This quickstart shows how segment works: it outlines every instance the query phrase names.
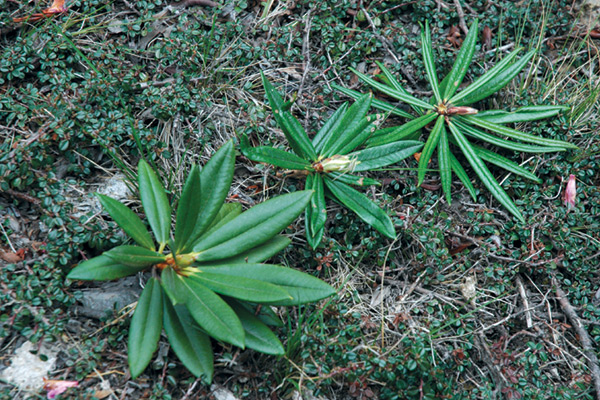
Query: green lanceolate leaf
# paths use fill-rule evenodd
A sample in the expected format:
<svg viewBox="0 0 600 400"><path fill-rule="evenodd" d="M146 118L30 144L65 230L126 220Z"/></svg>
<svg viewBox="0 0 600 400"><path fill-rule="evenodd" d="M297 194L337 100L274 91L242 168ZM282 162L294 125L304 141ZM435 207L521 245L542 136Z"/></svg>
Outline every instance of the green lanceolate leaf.
<svg viewBox="0 0 600 400"><path fill-rule="evenodd" d="M536 52L532 50L520 59L497 74L478 90L474 91L468 96L466 96L457 102L458 105L463 104L471 104L481 100L500 90L508 84L526 65Z"/></svg>
<svg viewBox="0 0 600 400"><path fill-rule="evenodd" d="M339 123L335 125L323 139L320 154L327 157L338 153L340 149L359 133L365 129L372 121L373 117L365 117L370 107L372 95L370 93L362 96L351 106L347 110L342 117Z"/></svg>
<svg viewBox="0 0 600 400"><path fill-rule="evenodd" d="M186 300L185 305L196 322L199 325L210 335L218 340L232 344L244 349L244 332L241 323L235 313L219 295L193 280L181 278L181 286Z"/></svg>
<svg viewBox="0 0 600 400"><path fill-rule="evenodd" d="M157 241L163 246L168 242L171 225L171 209L164 189L158 178L152 169L144 160L140 160L138 167L138 177L140 196L145 213Z"/></svg>
<svg viewBox="0 0 600 400"><path fill-rule="evenodd" d="M307 214L308 218L307 223L311 224L309 229L313 232L317 232L323 228L327 219L323 180L322 176L319 174L315 174L315 175L307 177L307 185L309 182L308 178L312 178L311 187L315 194L311 198L310 203L306 206L311 209Z"/></svg>
<svg viewBox="0 0 600 400"><path fill-rule="evenodd" d="M283 346L275 334L262 322L255 316L238 303L231 301L233 302L228 302L239 318L245 331L245 343L246 347L267 354L278 355L282 355L285 353Z"/></svg>
<svg viewBox="0 0 600 400"><path fill-rule="evenodd" d="M168 339L174 352L188 370L196 377L204 377L205 381L210 384L214 372L213 357L213 353L209 337L204 333L200 329L194 322L186 307L182 305L174 306L168 301L164 301L163 322L164 328Z"/></svg>
<svg viewBox="0 0 600 400"><path fill-rule="evenodd" d="M517 56L521 49L519 48L509 54L500 62L473 82L473 83L452 97L449 102L454 105L472 104L475 101L469 100L469 102L462 100L473 94L479 98L479 93L486 92L491 83L498 75L502 73ZM484 97L481 98L486 98L489 94Z"/></svg>
<svg viewBox="0 0 600 400"><path fill-rule="evenodd" d="M210 273L201 268L199 272L191 274L186 278L200 284L217 293L242 300L258 303L271 303L293 299L284 289L269 283L261 281L259 276L254 278L240 277L229 275L219 274L217 269L211 268Z"/></svg>
<svg viewBox="0 0 600 400"><path fill-rule="evenodd" d="M522 167L516 163L498 154L479 146L473 146L476 153L480 158L490 163L509 171L521 176L525 177L538 183L542 183L542 180L529 171Z"/></svg>
<svg viewBox="0 0 600 400"><path fill-rule="evenodd" d="M438 115L435 113L429 113L431 114L426 114L395 128L384 135L379 135L377 130L372 137L367 140L367 146L372 147L382 145L406 139L415 132L424 127L435 119Z"/></svg>
<svg viewBox="0 0 600 400"><path fill-rule="evenodd" d="M352 175L347 173L332 172L328 173L329 178L335 181L339 181L346 184L353 185L361 186L382 185L379 181L371 178Z"/></svg>
<svg viewBox="0 0 600 400"><path fill-rule="evenodd" d="M249 250L232 257L228 258L210 261L203 263L198 263L199 266L207 265L209 266L229 264L252 263L258 263L263 262L269 259L289 245L292 241L290 239L282 235L278 235L262 244Z"/></svg>
<svg viewBox="0 0 600 400"><path fill-rule="evenodd" d="M454 122L459 129L466 135L489 143L497 146L515 151L531 153L541 153L562 151L566 150L563 148L551 147L545 146L547 147L538 146L517 142L510 141L482 131L471 125L463 122L459 119L454 119Z"/></svg>
<svg viewBox="0 0 600 400"><path fill-rule="evenodd" d="M289 225L307 205L312 195L312 191L301 191L282 195L255 206L243 213L208 236L202 238L194 247L194 252L200 252L197 261L208 261L231 257L264 243Z"/></svg>
<svg viewBox="0 0 600 400"><path fill-rule="evenodd" d="M372 99L371 104L374 108L391 113L391 114L395 115L409 119L413 119L414 116L405 111L390 104L386 102L376 99ZM354 90L348 89L334 83L330 85L337 90L350 97L354 99L357 99L364 95L362 93Z"/></svg>
<svg viewBox="0 0 600 400"><path fill-rule="evenodd" d="M374 147L372 147L348 154L351 159L355 159L360 162L354 169L354 171L366 171L390 165L411 156L423 146L423 142L413 141L398 141L396 142Z"/></svg>
<svg viewBox="0 0 600 400"><path fill-rule="evenodd" d="M395 78L391 72L380 62L376 61L376 63L381 70L384 76L387 81L388 85L390 85L396 90L406 95L411 96L404 88ZM419 107L410 105L416 112L420 117L423 113L423 109ZM411 116L408 118L411 119L415 117Z"/></svg>
<svg viewBox="0 0 600 400"><path fill-rule="evenodd" d="M305 273L284 267L266 264L241 264L239 265L233 265L203 268L204 271L209 272L213 270L221 274L225 274L242 278L252 278L261 277L261 280L279 286L288 292L292 296L292 300L279 301L271 304L285 306L298 305L316 301L333 295L335 291L332 287L317 278Z"/></svg>
<svg viewBox="0 0 600 400"><path fill-rule="evenodd" d="M215 153L202 169L200 173L200 177L202 190L200 212L192 235L186 244L187 249L194 247L195 242L204 234L222 208L225 199L229 191L233 178L235 159L235 155L234 146L232 141L228 141Z"/></svg>
<svg viewBox="0 0 600 400"><path fill-rule="evenodd" d="M114 261L126 266L143 268L148 267L154 264L165 262L166 256L151 250L142 247L127 245L121 245L102 254Z"/></svg>
<svg viewBox="0 0 600 400"><path fill-rule="evenodd" d="M492 175L484 163L477 155L470 144L465 137L455 125L451 121L448 125L453 135L462 151L472 167L487 188L496 199L517 218L522 222L525 222L524 218L521 213L504 190Z"/></svg>
<svg viewBox="0 0 600 400"><path fill-rule="evenodd" d="M210 226L209 225L202 237L207 237L224 225L240 215L242 211L242 207L240 203L224 203L221 208L213 220Z"/></svg>
<svg viewBox="0 0 600 400"><path fill-rule="evenodd" d="M454 155L450 152L450 160L451 168L454 173L460 179L463 184L468 190L473 200L477 201L477 193L466 172Z"/></svg>
<svg viewBox="0 0 600 400"><path fill-rule="evenodd" d="M161 278L160 282L163 289L169 298L173 305L181 304L185 304L186 300L185 292L186 291L183 285L183 277L177 274L173 268L165 268L161 273Z"/></svg>
<svg viewBox="0 0 600 400"><path fill-rule="evenodd" d="M568 109L568 107L562 106L541 105L537 106L525 106L511 112L500 110L493 110L480 112L476 115L478 119L498 124L518 123L539 120L555 116L561 111Z"/></svg>
<svg viewBox="0 0 600 400"><path fill-rule="evenodd" d="M293 151L302 158L308 159L316 161L317 156L313 146L301 125L284 107L284 102L280 95L266 78L264 74L261 72L262 79L266 95L275 117L278 124L283 131Z"/></svg>
<svg viewBox="0 0 600 400"><path fill-rule="evenodd" d="M346 112L348 107L348 103L343 103L331 116L325 123L318 132L313 139L312 142L316 152L320 154L322 150L322 146L324 142L324 139L330 136L331 132L335 130L340 124Z"/></svg>
<svg viewBox="0 0 600 400"><path fill-rule="evenodd" d="M459 87L462 82L473 57L476 47L478 28L478 23L476 20L471 26L467 35L461 46L461 48L452 69L447 77L447 80L442 97L445 102L452 97Z"/></svg>
<svg viewBox="0 0 600 400"><path fill-rule="evenodd" d="M163 298L162 289L158 283L154 278L150 278L147 283L139 299L131 321L128 344L128 361L131 375L133 379L137 378L145 369L151 360L156 349L162 328Z"/></svg>
<svg viewBox="0 0 600 400"><path fill-rule="evenodd" d="M136 267L124 265L104 255L102 255L97 257L84 261L71 270L67 276L67 279L74 280L102 280L100 281L112 280L132 275L146 268L146 266Z"/></svg>
<svg viewBox="0 0 600 400"><path fill-rule="evenodd" d="M445 126L442 126L441 131L439 143L438 158L440 173L441 185L446 197L446 200L450 205L451 201L451 193L452 173L450 157L450 153L448 137Z"/></svg>
<svg viewBox="0 0 600 400"><path fill-rule="evenodd" d="M435 124L423 149L420 156L418 166L418 185L420 186L422 183L426 174L429 162L435 150L439 141L444 122L444 116L440 115L437 119Z"/></svg>
<svg viewBox="0 0 600 400"><path fill-rule="evenodd" d="M428 103L414 97L414 96L406 94L390 87L386 85L376 81L368 76L352 68L349 68L352 72L359 76L359 78L370 86L376 89L381 92L398 100L408 103L408 104L428 110L432 110L436 107Z"/></svg>
<svg viewBox="0 0 600 400"><path fill-rule="evenodd" d="M363 194L353 189L349 186L343 183L326 178L325 183L330 192L343 204L359 216L361 219L384 235L392 239L396 237L394 225L388 215L380 208Z"/></svg>
<svg viewBox="0 0 600 400"><path fill-rule="evenodd" d="M186 180L179 202L177 209L175 235L175 241L176 253L181 253L186 249L185 245L193 234L200 210L201 202L201 181L198 167L194 165L191 170Z"/></svg>
<svg viewBox="0 0 600 400"><path fill-rule="evenodd" d="M127 207L118 201L102 194L96 193L96 195L103 207L124 232L130 236L136 243L143 247L154 250L154 243L146 227L137 215Z"/></svg>
<svg viewBox="0 0 600 400"><path fill-rule="evenodd" d="M301 158L294 154L278 149L266 146L254 147L251 148L247 138L244 134L240 139L240 144L242 153L251 160L257 162L263 162L271 164L278 167L293 170L313 170L311 163Z"/></svg>
<svg viewBox="0 0 600 400"><path fill-rule="evenodd" d="M437 103L442 103L442 98L440 93L433 55L430 30L428 21L426 22L424 30L421 35L421 39L422 51L423 59L426 71L426 75L429 82L432 88Z"/></svg>
<svg viewBox="0 0 600 400"><path fill-rule="evenodd" d="M472 124L489 130L497 134L509 137L509 138L539 145L559 148L554 151L560 151L560 148L565 149L578 149L577 146L564 141L548 139L523 132L498 124L476 118L472 116L462 116L460 119Z"/></svg>

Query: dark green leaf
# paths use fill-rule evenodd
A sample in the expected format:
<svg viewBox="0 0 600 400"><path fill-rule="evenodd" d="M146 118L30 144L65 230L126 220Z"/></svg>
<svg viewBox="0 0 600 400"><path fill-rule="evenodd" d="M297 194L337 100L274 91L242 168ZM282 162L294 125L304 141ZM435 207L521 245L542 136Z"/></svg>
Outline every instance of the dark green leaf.
<svg viewBox="0 0 600 400"><path fill-rule="evenodd" d="M206 272L201 266L199 272L193 273L186 278L206 287L211 290L217 293L242 300L258 303L271 303L293 299L284 289L269 283L261 281L259 277L251 278L220 274L218 270L211 266L210 272Z"/></svg>
<svg viewBox="0 0 600 400"><path fill-rule="evenodd" d="M372 137L369 138L366 143L370 147L386 144L405 139L434 120L438 116L435 112L434 113L426 114L395 128L384 135L378 135L379 130L375 132Z"/></svg>
<svg viewBox="0 0 600 400"><path fill-rule="evenodd" d="M201 181L198 166L193 165L182 192L177 209L175 235L175 243L176 253L178 254L186 250L185 245L192 236L194 231L200 210L201 200Z"/></svg>
<svg viewBox="0 0 600 400"><path fill-rule="evenodd" d="M447 82L444 89L443 96L444 102L447 102L453 95L460 86L470 64L474 54L478 37L477 35L478 31L478 23L476 20L471 26L467 35L461 46L461 48L451 71L447 77Z"/></svg>
<svg viewBox="0 0 600 400"><path fill-rule="evenodd" d="M522 222L525 222L524 218L521 213L504 190L492 175L484 163L477 155L468 141L456 126L451 121L448 125L460 148L474 170L487 188L496 199L507 209Z"/></svg>
<svg viewBox="0 0 600 400"><path fill-rule="evenodd" d="M329 131L328 135L323 138L320 154L326 157L336 154L340 154L338 151L354 138L358 134L364 130L374 120L374 116L366 117L371 101L372 96L370 93L362 96L346 111L338 124Z"/></svg>
<svg viewBox="0 0 600 400"><path fill-rule="evenodd" d="M213 221L203 234L202 237L206 237L210 235L221 227L235 218L240 215L242 211L242 207L240 203L225 203L214 218Z"/></svg>
<svg viewBox="0 0 600 400"><path fill-rule="evenodd" d="M396 236L394 225L388 215L374 203L364 195L343 183L326 178L325 181L326 185L333 195L343 204L358 215L364 221L384 235L390 238L394 239Z"/></svg>
<svg viewBox="0 0 600 400"><path fill-rule="evenodd" d="M198 263L199 266L206 265L210 266L228 264L251 263L257 263L264 262L278 253L291 243L290 239L281 235L279 235L258 246L237 255L233 257L210 261L206 263Z"/></svg>
<svg viewBox="0 0 600 400"><path fill-rule="evenodd" d="M476 115L478 119L498 124L516 123L532 121L543 119L555 116L561 111L568 109L568 107L562 106L557 106L542 105L538 106L528 106L522 107L512 112L509 112L501 110L495 110L480 112Z"/></svg>
<svg viewBox="0 0 600 400"><path fill-rule="evenodd" d="M76 280L99 280L103 281L108 280L112 280L132 275L146 268L146 266L138 267L126 266L104 255L103 255L87 260L81 263L68 273L67 279Z"/></svg>
<svg viewBox="0 0 600 400"><path fill-rule="evenodd" d="M102 194L95 193L103 207L109 214L112 218L123 230L127 234L138 244L143 247L153 250L155 250L153 241L146 227L137 215L127 207L118 201Z"/></svg>
<svg viewBox="0 0 600 400"><path fill-rule="evenodd" d="M154 264L165 262L166 256L151 250L139 246L121 245L102 254L116 262L117 262L126 266L143 268L148 267Z"/></svg>
<svg viewBox="0 0 600 400"><path fill-rule="evenodd" d="M262 322L254 315L247 310L237 302L229 302L229 304L236 313L241 322L245 332L245 343L246 347L267 354L278 355L282 355L285 353L283 346L275 334Z"/></svg>
<svg viewBox="0 0 600 400"><path fill-rule="evenodd" d="M395 115L409 119L413 119L414 116L401 109L394 106L386 102L376 99L372 99L371 104L374 108L384 111L389 112L394 115ZM332 82L331 86L337 90L355 99L360 98L363 94L363 93L349 89L343 87Z"/></svg>
<svg viewBox="0 0 600 400"><path fill-rule="evenodd" d="M205 381L210 384L212 380L214 370L213 359L213 353L209 337L204 333L200 329L194 322L186 307L183 305L174 306L168 301L164 301L164 328L168 339L174 352L188 370L196 377L204 377Z"/></svg>
<svg viewBox="0 0 600 400"><path fill-rule="evenodd" d="M163 298L162 289L158 283L154 278L150 278L147 283L139 299L130 324L128 346L128 361L131 375L133 379L137 378L145 369L152 359L153 354L157 348L158 342L162 328Z"/></svg>
<svg viewBox="0 0 600 400"><path fill-rule="evenodd" d="M451 205L451 192L452 174L450 158L450 153L448 137L446 130L444 126L442 126L440 139L439 143L438 160L440 172L440 177L443 191L445 194L447 203Z"/></svg>
<svg viewBox="0 0 600 400"><path fill-rule="evenodd" d="M454 118L454 122L456 125L464 134L500 147L506 148L515 151L533 153L541 153L562 151L566 148L548 147L536 146L507 140L480 130L458 119Z"/></svg>
<svg viewBox="0 0 600 400"><path fill-rule="evenodd" d="M242 153L252 161L268 163L278 167L293 170L313 170L311 163L301 158L294 154L278 149L266 146L254 147L250 147L247 137L243 135L240 140L241 149Z"/></svg>
<svg viewBox="0 0 600 400"><path fill-rule="evenodd" d="M203 237L201 241L194 246L194 251L199 252L198 261L208 261L231 257L264 243L286 227L304 210L312 195L312 191L301 191L282 195L255 206L243 213L208 236Z"/></svg>
<svg viewBox="0 0 600 400"><path fill-rule="evenodd" d="M398 141L396 142L374 147L372 147L348 154L349 158L358 160L359 164L354 169L354 171L366 171L390 165L411 156L423 146L423 142L413 141Z"/></svg>
<svg viewBox="0 0 600 400"><path fill-rule="evenodd" d="M317 278L305 273L284 267L266 264L241 264L239 265L233 265L203 268L204 271L209 272L212 270L221 274L225 274L238 277L259 279L281 287L287 291L293 298L293 300L276 302L275 305L290 306L314 302L334 294L335 290L330 286Z"/></svg>
<svg viewBox="0 0 600 400"><path fill-rule="evenodd" d="M185 290L183 286L183 277L177 274L173 268L166 268L162 270L160 279L161 285L172 303L173 305L182 304L186 303L186 298L184 294Z"/></svg>
<svg viewBox="0 0 600 400"><path fill-rule="evenodd" d="M500 167L521 176L525 177L538 183L542 183L542 180L529 171L522 167L516 163L502 156L484 148L479 146L473 146L476 153L480 158L490 163Z"/></svg>
<svg viewBox="0 0 600 400"><path fill-rule="evenodd" d="M396 99L407 103L414 106L422 108L428 110L433 110L435 107L430 104L423 101L412 96L399 91L386 85L376 81L368 76L352 68L349 69L357 75L358 75L360 79L372 87L387 95L392 97Z"/></svg>
<svg viewBox="0 0 600 400"><path fill-rule="evenodd" d="M202 190L200 212L192 235L186 244L186 248L193 248L195 243L206 231L222 208L225 199L229 191L233 178L235 159L235 153L232 141L228 141L215 153L202 169L200 173L200 177Z"/></svg>
<svg viewBox="0 0 600 400"><path fill-rule="evenodd" d="M316 161L317 155L314 148L302 126L290 112L285 109L283 101L280 95L261 71L262 80L267 98L272 109L275 119L287 138L291 148L297 155L304 159Z"/></svg>
<svg viewBox="0 0 600 400"><path fill-rule="evenodd" d="M442 98L440 93L436 70L433 55L431 36L428 22L426 22L424 30L421 35L422 54L425 68L426 72L426 76L430 84L434 94L437 103L442 103Z"/></svg>
<svg viewBox="0 0 600 400"><path fill-rule="evenodd" d="M331 172L327 174L332 180L339 181L346 184L353 185L361 186L382 185L379 181L371 178L352 175L347 173Z"/></svg>
<svg viewBox="0 0 600 400"><path fill-rule="evenodd" d="M314 147L317 153L320 154L322 150L322 146L325 141L325 139L331 136L332 132L335 132L336 128L340 125L348 107L348 103L343 103L331 116L325 123L318 132L315 136L312 141Z"/></svg>
<svg viewBox="0 0 600 400"><path fill-rule="evenodd" d="M452 97L449 101L452 104L456 106L460 105L471 104L488 96L494 93L510 81L518 71L515 72L506 83L494 91L498 83L503 83L505 79L497 80L496 78L509 77L505 73L510 64L516 57L522 48L517 48L492 68L477 79L470 85ZM525 64L533 54L528 53L521 61L525 60ZM517 66L521 66L520 62Z"/></svg>
<svg viewBox="0 0 600 400"><path fill-rule="evenodd" d="M171 227L171 209L164 189L158 178L150 166L142 159L138 165L138 177L140 196L145 213L156 239L162 247L169 241L169 235Z"/></svg>
<svg viewBox="0 0 600 400"><path fill-rule="evenodd" d="M311 231L314 232L318 231L323 228L327 218L325 198L324 192L323 179L320 174L312 174L307 177L306 184L306 188L311 188L314 192L309 204L310 212L306 214L309 216L309 222L311 227Z"/></svg>
<svg viewBox="0 0 600 400"><path fill-rule="evenodd" d="M411 96L404 88L395 78L391 72L380 62L376 61L376 63L381 70L385 79L387 84L391 86L396 90L406 95ZM416 112L420 117L423 113L423 109L419 107L410 105ZM409 114L409 119L415 118Z"/></svg>
<svg viewBox="0 0 600 400"><path fill-rule="evenodd" d="M421 185L424 179L428 166L430 160L438 144L441 133L444 123L444 116L440 115L437 120L422 151L419 159L418 168L418 185Z"/></svg>
<svg viewBox="0 0 600 400"><path fill-rule="evenodd" d="M229 343L244 349L244 331L240 321L234 312L222 298L204 286L190 279L182 278L181 280L182 294L186 300L185 304L195 321L210 335L218 340ZM216 268L224 268L222 267L213 267Z"/></svg>
<svg viewBox="0 0 600 400"><path fill-rule="evenodd" d="M477 193L466 172L454 155L450 152L450 161L452 170L461 181L467 189L473 200L477 201Z"/></svg>
<svg viewBox="0 0 600 400"><path fill-rule="evenodd" d="M489 130L500 135L506 136L512 139L519 140L525 142L537 144L543 146L556 147L564 149L578 149L577 146L564 141L548 139L523 132L498 124L487 121L481 120L473 116L464 116L459 119Z"/></svg>

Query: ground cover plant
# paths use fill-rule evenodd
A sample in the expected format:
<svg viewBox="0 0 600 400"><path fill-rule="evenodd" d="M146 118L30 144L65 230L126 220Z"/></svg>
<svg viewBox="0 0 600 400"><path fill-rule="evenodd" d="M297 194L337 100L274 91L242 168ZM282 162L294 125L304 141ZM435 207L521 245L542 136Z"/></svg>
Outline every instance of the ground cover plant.
<svg viewBox="0 0 600 400"><path fill-rule="evenodd" d="M30 360L54 362L45 378L71 386L56 399L200 399L228 395L238 399L292 398L343 399L357 398L542 399L593 399L596 395L600 310L597 293L600 283L595 261L600 253L600 208L597 19L589 0L405 1L300 0L292 2L225 0L221 2L65 2L60 13L14 22L52 8L51 2L5 2L0 10L0 344L0 399L46 398L41 375L27 389L7 376L24 348ZM355 174L382 185L356 188L387 211L397 233L391 240L336 201L326 202L327 219L322 243L314 250L304 239L304 214L280 232L293 242L268 262L301 270L338 288L337 296L306 305L272 308L284 326L269 326L283 346L284 355L274 356L213 339L211 345L214 366L211 386L188 370L163 331L150 364L135 380L131 378L127 357L131 316L152 272L146 271L112 281L82 281L65 279L76 266L132 241L96 201L95 191L120 200L143 220L148 220L137 196L137 161L143 157L157 174L175 208L193 165L206 165L222 145L233 139L236 159L232 182L224 202L241 204L244 210L279 196L304 190L304 181L242 156L240 143L245 133L253 147L266 146L284 150L292 147L274 117L260 76L263 71L285 100L310 140L347 99L334 85L365 93L373 89L350 70L381 78L381 64L415 99L434 99L422 53L421 28L429 20L436 75L441 78L451 71L474 19L480 21L474 54L457 94L522 46L513 63L536 48L526 66L503 89L469 106L482 110L504 110L512 115L534 104L562 108L552 118L503 124L517 130L578 146L580 150L543 153L517 152L466 136L470 141L527 169L540 180L536 182L484 161L526 220L522 223L495 200L456 145L449 143L474 189L473 193L453 175L451 204L446 200L434 155L420 186L418 164L411 156L389 166ZM400 126L419 114L410 106L376 91L371 106L387 101L405 116L388 113L379 131ZM129 195L114 191L113 183L130 188ZM159 269L151 286L161 286Z"/></svg>
<svg viewBox="0 0 600 400"><path fill-rule="evenodd" d="M323 124L311 142L300 123L289 111L291 104L286 104L281 96L262 74L266 94L276 120L283 131L294 153L287 152L267 146L251 147L246 136L241 138L241 150L250 160L269 163L292 171L301 171L306 175L305 188L314 190L315 194L305 212L305 228L308 242L312 248L317 248L322 239L327 218L325 199L325 194L352 210L360 218L388 237L394 239L397 235L392 221L387 214L367 197L348 185L362 186L380 184L375 180L354 175L354 172L367 171L393 164L410 156L420 149L423 144L417 141L403 140L361 150L356 150L375 133L382 115L367 115L371 102L371 95L365 95L358 98L355 104L349 107L345 103Z"/></svg>

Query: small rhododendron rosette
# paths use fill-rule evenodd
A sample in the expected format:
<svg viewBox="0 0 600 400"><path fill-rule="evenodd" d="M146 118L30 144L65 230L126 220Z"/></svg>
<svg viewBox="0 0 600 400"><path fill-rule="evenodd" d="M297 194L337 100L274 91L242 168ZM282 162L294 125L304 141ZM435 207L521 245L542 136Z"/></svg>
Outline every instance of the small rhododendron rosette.
<svg viewBox="0 0 600 400"><path fill-rule="evenodd" d="M345 104L335 111L311 140L300 123L290 111L291 103L284 103L283 98L263 75L263 83L268 101L278 125L284 133L292 152L288 152L269 146L251 147L247 137L243 135L240 142L243 155L254 161L267 163L290 170L303 171L306 178L305 188L314 190L315 194L305 209L305 218L306 236L311 247L316 248L322 240L327 219L325 198L330 197L354 212L360 218L384 235L392 239L397 236L394 225L387 213L371 200L350 186L379 185L378 181L354 174L371 170L392 164L412 155L424 145L420 141L404 140L364 149L358 149L377 132L377 128L383 119L382 115L367 115L373 97L369 94L360 96L352 106Z"/></svg>
<svg viewBox="0 0 600 400"><path fill-rule="evenodd" d="M461 163L454 154L456 150L460 152L492 195L520 221L524 221L522 214L512 200L487 167L487 163L537 182L541 182L537 176L513 161L490 150L490 145L518 152L540 153L564 151L578 147L567 142L545 138L517 130L506 125L552 117L566 107L552 105L526 106L511 112L499 110L482 111L472 106L506 86L527 64L535 53L534 49L517 60L520 49L514 50L496 65L465 88L459 89L475 53L478 35L478 25L476 21L469 30L450 72L441 81L437 77L430 31L427 23L422 31L421 42L426 75L433 93L433 98L421 100L408 93L390 71L378 62L381 73L377 80L358 71L351 69L364 82L381 93L410 105L416 116L381 100L373 100L374 107L408 119L407 124L380 130L367 140L367 146L379 146L405 139L419 136L421 129L425 128L427 139L418 161L418 185L422 184L429 168L428 164L436 149L441 184L447 203L451 202L452 173L459 178L475 200L476 191ZM362 93L333 84L338 90L356 99L361 98ZM488 146L481 146L473 141L487 142Z"/></svg>
<svg viewBox="0 0 600 400"><path fill-rule="evenodd" d="M279 235L308 205L314 192L307 190L278 196L243 212L240 204L224 203L233 178L235 154L232 142L227 142L202 169L193 166L179 197L174 231L171 235L172 217L170 202L159 179L146 162L140 161L138 168L138 179L141 202L154 238L149 233L141 219L131 209L109 197L98 195L103 206L113 219L133 240L136 244L118 246L95 258L83 262L69 273L68 278L74 280L111 280L144 271L151 273L139 298L130 325L128 345L128 359L132 378L139 376L151 361L163 329L176 355L194 375L210 383L213 373L213 354L209 337L243 348L249 348L269 354L281 355L284 351L282 344L268 326L282 324L270 306L291 306L317 301L335 293L333 288L315 277L290 268L263 263L291 243L287 237Z"/></svg>

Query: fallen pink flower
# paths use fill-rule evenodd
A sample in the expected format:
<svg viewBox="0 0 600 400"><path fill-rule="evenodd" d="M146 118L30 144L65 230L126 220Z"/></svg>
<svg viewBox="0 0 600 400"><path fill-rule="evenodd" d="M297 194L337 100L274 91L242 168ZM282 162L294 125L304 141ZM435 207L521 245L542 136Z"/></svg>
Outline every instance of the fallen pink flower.
<svg viewBox="0 0 600 400"><path fill-rule="evenodd" d="M52 380L48 380L44 378L44 389L48 391L47 396L48 399L54 399L57 395L62 393L66 391L70 387L78 387L78 381Z"/></svg>
<svg viewBox="0 0 600 400"><path fill-rule="evenodd" d="M568 206L569 209L574 207L575 206L576 198L576 179L575 175L571 174L569 177L567 185L565 190L564 201L565 206Z"/></svg>

